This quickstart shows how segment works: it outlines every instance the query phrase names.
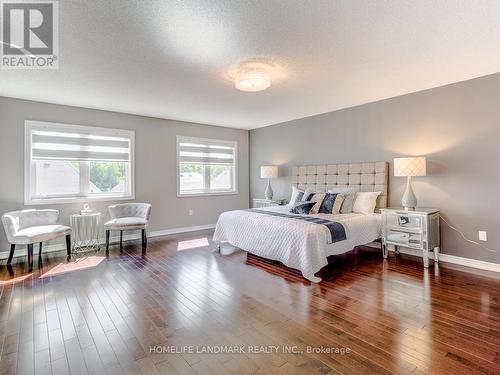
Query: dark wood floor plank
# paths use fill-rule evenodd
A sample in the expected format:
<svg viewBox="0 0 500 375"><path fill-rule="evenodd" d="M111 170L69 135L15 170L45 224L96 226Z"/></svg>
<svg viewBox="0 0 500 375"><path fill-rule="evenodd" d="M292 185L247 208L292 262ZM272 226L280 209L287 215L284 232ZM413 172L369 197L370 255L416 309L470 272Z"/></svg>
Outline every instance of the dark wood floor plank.
<svg viewBox="0 0 500 375"><path fill-rule="evenodd" d="M66 375L70 373L66 357L61 357L51 363L53 375Z"/></svg>
<svg viewBox="0 0 500 375"><path fill-rule="evenodd" d="M35 362L34 366L35 370L35 375L47 375L52 374L52 369L50 357L50 353L48 348L35 352Z"/></svg>
<svg viewBox="0 0 500 375"><path fill-rule="evenodd" d="M87 367L85 363L84 356L81 349L77 338L73 337L65 341L65 348L68 364L71 374L88 374Z"/></svg>
<svg viewBox="0 0 500 375"><path fill-rule="evenodd" d="M82 349L84 360L89 374L100 374L104 373L105 369L98 352L95 346L91 345L86 347Z"/></svg>
<svg viewBox="0 0 500 375"><path fill-rule="evenodd" d="M56 329L58 330L53 330L48 333L49 341L50 354L52 362L56 361L60 359L66 358L66 354L64 342L62 333L60 329ZM62 361L61 360L59 367L64 367L63 363L67 363Z"/></svg>
<svg viewBox="0 0 500 375"><path fill-rule="evenodd" d="M14 352L1 357L0 364L0 375L8 375L17 374L17 369L16 371L17 365L18 353ZM28 373L33 373L31 372L25 372Z"/></svg>
<svg viewBox="0 0 500 375"><path fill-rule="evenodd" d="M19 344L17 355L18 355L17 368L16 374L33 374L35 367L35 354L34 350L33 341L28 341ZM2 359L2 363L0 367L3 366L3 357Z"/></svg>

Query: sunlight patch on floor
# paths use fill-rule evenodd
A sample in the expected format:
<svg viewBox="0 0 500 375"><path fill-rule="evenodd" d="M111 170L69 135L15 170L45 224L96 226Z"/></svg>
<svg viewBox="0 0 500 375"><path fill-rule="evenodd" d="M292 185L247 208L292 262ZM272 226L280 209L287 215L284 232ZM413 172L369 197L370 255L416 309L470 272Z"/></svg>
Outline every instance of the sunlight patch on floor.
<svg viewBox="0 0 500 375"><path fill-rule="evenodd" d="M106 257L90 256L88 257L80 258L72 262L68 263L61 263L51 269L45 273L40 276L40 278L50 277L53 276L70 272L82 270L92 268L98 266Z"/></svg>
<svg viewBox="0 0 500 375"><path fill-rule="evenodd" d="M207 237L202 237L204 238L199 238L191 240L181 241L179 241L177 249L177 251L179 251L196 248L202 247L209 246L209 243Z"/></svg>

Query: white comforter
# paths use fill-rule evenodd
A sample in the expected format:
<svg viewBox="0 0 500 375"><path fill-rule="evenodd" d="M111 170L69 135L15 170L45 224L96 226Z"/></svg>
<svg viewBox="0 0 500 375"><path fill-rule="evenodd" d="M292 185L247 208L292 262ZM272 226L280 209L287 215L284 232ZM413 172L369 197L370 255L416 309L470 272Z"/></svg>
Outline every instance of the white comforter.
<svg viewBox="0 0 500 375"><path fill-rule="evenodd" d="M336 215L322 214L312 215L326 219L342 223L346 232L346 240L328 244L330 237L330 232L325 226L299 220L240 210L235 210L221 214L217 223L213 239L217 242L228 242L232 247L221 245L221 253L226 255L238 250L234 247L250 252L261 257L279 261L289 267L300 270L305 278L313 282L320 282L321 278L314 276L318 271L327 264L327 257L331 255L340 254L350 251L356 246L369 243L381 237L381 219L380 214L372 214L368 215L351 213ZM288 213L289 209L286 205L261 209L279 212Z"/></svg>

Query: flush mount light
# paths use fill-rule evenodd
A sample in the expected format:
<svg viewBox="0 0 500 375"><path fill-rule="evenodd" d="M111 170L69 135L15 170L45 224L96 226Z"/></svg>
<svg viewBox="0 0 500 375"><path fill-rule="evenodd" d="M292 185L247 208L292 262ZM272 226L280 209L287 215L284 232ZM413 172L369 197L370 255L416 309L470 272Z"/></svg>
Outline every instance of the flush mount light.
<svg viewBox="0 0 500 375"><path fill-rule="evenodd" d="M264 90L270 87L271 83L271 77L272 67L268 64L260 62L246 62L239 65L235 80L235 87L239 90L247 92L255 92Z"/></svg>

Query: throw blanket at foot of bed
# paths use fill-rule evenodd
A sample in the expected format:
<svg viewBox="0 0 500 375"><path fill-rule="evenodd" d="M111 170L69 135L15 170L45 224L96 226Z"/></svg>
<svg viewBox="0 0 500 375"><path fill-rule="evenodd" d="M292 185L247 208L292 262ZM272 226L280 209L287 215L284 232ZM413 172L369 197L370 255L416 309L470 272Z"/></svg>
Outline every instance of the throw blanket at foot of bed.
<svg viewBox="0 0 500 375"><path fill-rule="evenodd" d="M329 244L340 241L346 240L346 234L344 226L341 223L313 216L308 216L289 214L278 212L264 210L254 209L244 210L247 211L274 216L275 216L293 219L297 220L301 220L320 225L324 225L330 232L330 236L327 242Z"/></svg>
<svg viewBox="0 0 500 375"><path fill-rule="evenodd" d="M239 210L226 212L220 215L214 234L214 241L219 242L226 241L235 247L265 258L282 262L286 266L300 270L305 278L313 282L320 282L321 278L314 276L318 271L328 264L327 257L327 248L335 242L340 243L348 237L348 232L341 223L314 216L291 215L277 208L273 210ZM221 246L221 254L226 255L234 252L234 248L228 250Z"/></svg>

